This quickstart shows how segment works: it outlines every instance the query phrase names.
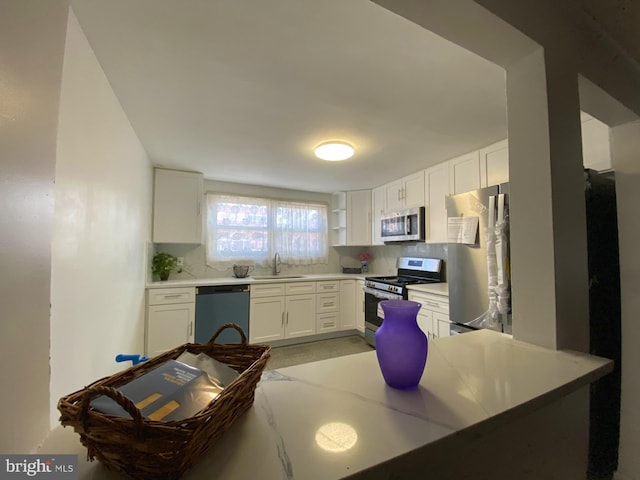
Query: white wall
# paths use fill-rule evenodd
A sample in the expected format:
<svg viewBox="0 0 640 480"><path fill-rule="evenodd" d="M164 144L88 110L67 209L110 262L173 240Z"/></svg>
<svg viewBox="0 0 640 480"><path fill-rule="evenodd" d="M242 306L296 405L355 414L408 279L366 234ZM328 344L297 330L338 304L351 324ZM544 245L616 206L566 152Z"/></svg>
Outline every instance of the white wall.
<svg viewBox="0 0 640 480"><path fill-rule="evenodd" d="M145 249L150 236L152 169L146 154L110 86L73 13L69 17L60 101L51 274L51 387L52 425L57 424L57 412L53 410L59 397L127 366L115 363L114 357L118 352L142 353L144 330L144 294L146 262Z"/></svg>
<svg viewBox="0 0 640 480"><path fill-rule="evenodd" d="M0 270L0 382L2 389L0 396L0 453L29 453L43 439L49 427L49 357L50 246L53 211L53 198L57 117L68 4L67 0L3 0L0 11Z"/></svg>

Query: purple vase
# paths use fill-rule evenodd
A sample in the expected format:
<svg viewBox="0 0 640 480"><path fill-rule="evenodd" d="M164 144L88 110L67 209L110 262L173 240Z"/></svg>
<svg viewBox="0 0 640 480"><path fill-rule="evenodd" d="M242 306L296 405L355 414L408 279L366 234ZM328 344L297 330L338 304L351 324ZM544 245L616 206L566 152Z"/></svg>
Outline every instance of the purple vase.
<svg viewBox="0 0 640 480"><path fill-rule="evenodd" d="M425 368L428 348L427 338L417 323L417 313L421 307L421 303L405 300L382 300L380 305L384 313L384 319L382 324L375 334L376 353L381 370L386 383L393 388L406 390L416 388L419 383Z"/></svg>

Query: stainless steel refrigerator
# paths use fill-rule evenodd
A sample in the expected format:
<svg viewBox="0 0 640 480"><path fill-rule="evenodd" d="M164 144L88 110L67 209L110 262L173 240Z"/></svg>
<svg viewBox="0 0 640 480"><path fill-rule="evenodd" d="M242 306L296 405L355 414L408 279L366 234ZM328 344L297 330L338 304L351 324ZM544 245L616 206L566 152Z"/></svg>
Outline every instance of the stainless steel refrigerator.
<svg viewBox="0 0 640 480"><path fill-rule="evenodd" d="M447 197L448 235L449 237L447 271L450 305L450 321L479 328L489 328L500 331L511 332L511 312L508 229L508 184L503 184Z"/></svg>
<svg viewBox="0 0 640 480"><path fill-rule="evenodd" d="M617 467L618 457L621 387L621 308L615 180L612 174L600 174L591 170L585 170L585 197L587 232L589 282L589 317L590 353L615 360L614 371L591 385L590 406L590 435L587 480L610 480ZM483 233L491 218L491 214L497 215L496 199L503 193L504 207L507 223L506 275L509 276L508 228L508 184L449 197L447 201L447 214L449 218L458 220L471 217L478 217L477 235L472 244L448 243L447 281L449 285L450 319L455 322L478 326L478 320L489 308L490 293L488 284L487 242ZM511 333L511 313L503 322L504 331Z"/></svg>

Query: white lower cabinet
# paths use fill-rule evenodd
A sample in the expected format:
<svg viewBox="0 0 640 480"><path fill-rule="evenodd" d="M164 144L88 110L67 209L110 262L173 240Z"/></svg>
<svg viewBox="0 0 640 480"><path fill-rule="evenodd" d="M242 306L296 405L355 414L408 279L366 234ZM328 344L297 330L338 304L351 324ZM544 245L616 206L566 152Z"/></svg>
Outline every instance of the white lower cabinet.
<svg viewBox="0 0 640 480"><path fill-rule="evenodd" d="M195 288L185 288L149 289L147 293L147 311L145 341L145 355L153 357L180 345L194 341L195 303Z"/></svg>
<svg viewBox="0 0 640 480"><path fill-rule="evenodd" d="M437 338L450 336L450 327L451 323L449 319L449 315L447 315L437 312L433 312L433 332Z"/></svg>
<svg viewBox="0 0 640 480"><path fill-rule="evenodd" d="M356 280L342 280L340 283L340 323L339 327L341 330L354 329L356 328Z"/></svg>
<svg viewBox="0 0 640 480"><path fill-rule="evenodd" d="M321 281L317 282L316 311L316 330L318 334L336 331L340 328L340 316L341 304L340 281Z"/></svg>
<svg viewBox="0 0 640 480"><path fill-rule="evenodd" d="M316 334L327 333L337 331L339 326L340 316L338 312L329 313L317 314L316 319Z"/></svg>
<svg viewBox="0 0 640 480"><path fill-rule="evenodd" d="M284 338L293 338L316 334L316 324L315 319L316 313L315 306L316 294L305 294L285 297L285 322L284 329L285 331Z"/></svg>
<svg viewBox="0 0 640 480"><path fill-rule="evenodd" d="M297 338L343 330L358 329L364 333L364 281L352 279L309 282L299 282L254 284L251 288L249 342L256 343Z"/></svg>
<svg viewBox="0 0 640 480"><path fill-rule="evenodd" d="M284 325L285 301L283 296L274 296L276 297L251 298L250 303L250 343L258 343L284 339Z"/></svg>
<svg viewBox="0 0 640 480"><path fill-rule="evenodd" d="M420 327L425 333L429 339L450 336L449 305L448 296L410 290L409 292L408 299L419 303L423 306L419 309L417 320Z"/></svg>
<svg viewBox="0 0 640 480"><path fill-rule="evenodd" d="M250 312L250 343L257 343L312 335L316 333L316 294L306 292L315 292L315 282L295 282L286 284L265 284L253 285L251 289Z"/></svg>
<svg viewBox="0 0 640 480"><path fill-rule="evenodd" d="M365 306L364 281L358 279L356 289L356 326L357 330L364 334L365 328Z"/></svg>

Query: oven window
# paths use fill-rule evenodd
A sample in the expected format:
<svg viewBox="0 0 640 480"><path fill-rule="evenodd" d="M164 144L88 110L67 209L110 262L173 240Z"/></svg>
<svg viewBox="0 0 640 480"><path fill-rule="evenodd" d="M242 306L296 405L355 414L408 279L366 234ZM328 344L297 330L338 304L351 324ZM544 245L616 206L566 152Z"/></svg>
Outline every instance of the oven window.
<svg viewBox="0 0 640 480"><path fill-rule="evenodd" d="M377 326L381 326L382 320L377 315L378 305L380 301L384 300L383 298L379 298L374 295L370 293L365 293L365 322L367 322Z"/></svg>

